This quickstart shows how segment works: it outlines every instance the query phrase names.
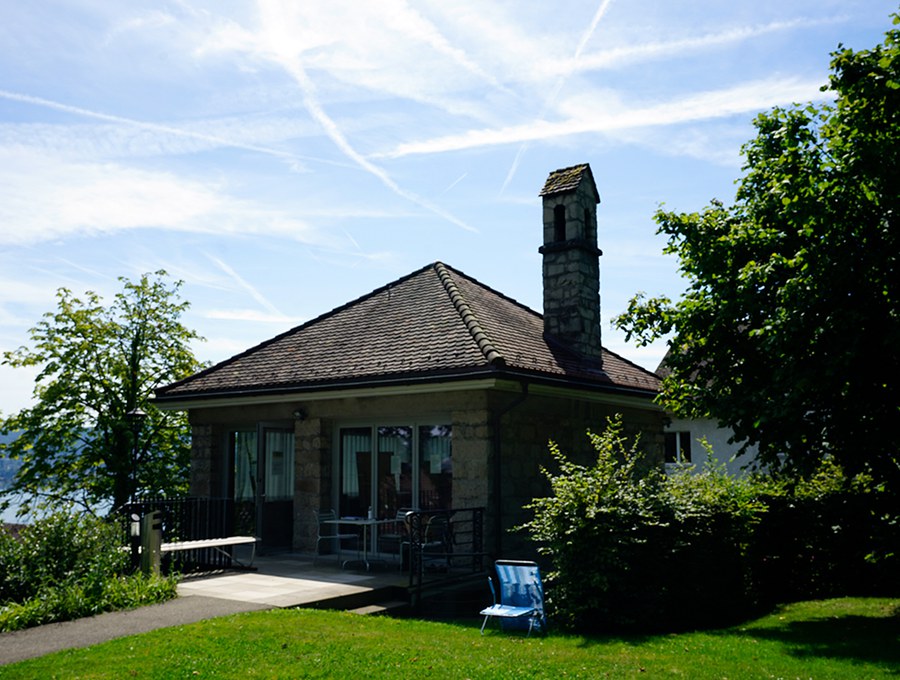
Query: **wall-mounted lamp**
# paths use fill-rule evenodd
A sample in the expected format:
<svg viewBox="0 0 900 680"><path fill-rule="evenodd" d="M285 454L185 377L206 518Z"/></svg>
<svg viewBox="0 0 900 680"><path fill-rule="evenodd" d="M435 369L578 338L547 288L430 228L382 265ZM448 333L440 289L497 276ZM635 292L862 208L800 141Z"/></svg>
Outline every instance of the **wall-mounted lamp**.
<svg viewBox="0 0 900 680"><path fill-rule="evenodd" d="M302 421L306 419L307 415L306 411L302 408L298 408L293 411L293 418L298 421Z"/></svg>

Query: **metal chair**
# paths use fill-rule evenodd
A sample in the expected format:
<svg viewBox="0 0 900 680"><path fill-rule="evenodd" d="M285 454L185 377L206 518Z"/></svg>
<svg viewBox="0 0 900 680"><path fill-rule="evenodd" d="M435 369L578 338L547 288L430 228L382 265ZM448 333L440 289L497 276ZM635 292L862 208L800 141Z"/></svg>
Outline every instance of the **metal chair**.
<svg viewBox="0 0 900 680"><path fill-rule="evenodd" d="M380 531L378 535L379 548L383 546L384 550L390 548L392 552L396 550L398 557L398 561L403 567L403 550L405 545L408 551L409 539L409 520L407 516L413 510L410 508L402 508L397 511L394 523L386 525L387 531Z"/></svg>
<svg viewBox="0 0 900 680"><path fill-rule="evenodd" d="M501 628L505 630L527 630L528 637L533 630L546 631L546 620L544 612L544 593L538 565L534 562L526 561L498 560L495 565L500 586L500 602L497 601L497 596L492 579L488 578L494 604L484 609L479 613L485 617L481 629L482 636L486 625L491 616L500 619Z"/></svg>
<svg viewBox="0 0 900 680"><path fill-rule="evenodd" d="M352 540L356 542L357 557L359 557L359 537L358 533L339 533L337 524L326 524L337 519L337 513L333 510L321 510L319 511L314 511L316 517L317 527L317 536L316 551L314 559L314 565L320 556L320 544L324 541L332 541L336 543L338 559L338 563L342 564L341 556L342 552L342 542Z"/></svg>

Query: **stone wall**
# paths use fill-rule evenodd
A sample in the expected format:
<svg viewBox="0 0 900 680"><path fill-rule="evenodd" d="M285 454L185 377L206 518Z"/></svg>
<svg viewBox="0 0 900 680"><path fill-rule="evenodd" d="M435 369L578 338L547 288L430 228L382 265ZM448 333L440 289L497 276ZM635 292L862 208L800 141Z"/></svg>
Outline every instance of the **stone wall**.
<svg viewBox="0 0 900 680"><path fill-rule="evenodd" d="M317 532L314 512L330 504L332 484L332 462L330 428L325 426L326 421L320 418L308 418L295 424L295 481L293 543L295 547L310 551L314 550Z"/></svg>
<svg viewBox="0 0 900 680"><path fill-rule="evenodd" d="M663 413L571 399L531 396L523 403L509 412L501 421L501 445L500 449L501 471L502 525L504 529L499 545L504 556L534 556L534 547L523 532L510 532L511 528L527 522L533 515L523 507L536 498L546 496L550 490L547 478L541 471L542 466L554 472L554 462L549 452L549 444L552 440L571 461L584 465L592 465L596 460L596 454L587 436L588 430L599 434L605 429L608 419L618 413L622 413L626 437L639 435L644 467L663 465Z"/></svg>
<svg viewBox="0 0 900 680"><path fill-rule="evenodd" d="M549 490L539 468L552 464L547 445L552 438L565 453L578 462L590 464L596 457L585 434L587 430L602 431L609 416L623 412L627 434L644 433L642 443L651 464L662 464L662 414L648 404L648 409L624 408L570 398L530 395L524 397L515 391L451 391L447 392L370 398L348 398L248 408L202 409L191 413L193 432L191 494L219 496L227 489L225 439L230 429L255 425L256 421L294 426L295 438L295 481L293 519L293 548L311 552L315 547L316 529L313 510L333 506L334 431L337 426L352 422L365 423L402 424L413 421L450 422L453 428L453 506L458 507L486 507L485 536L487 547L498 556L533 554L534 549L522 534L510 534L509 529L529 519L522 506ZM294 419L292 413L302 407L304 418ZM500 513L493 493L500 487ZM499 458L494 453L499 438ZM494 479L499 466L499 483Z"/></svg>

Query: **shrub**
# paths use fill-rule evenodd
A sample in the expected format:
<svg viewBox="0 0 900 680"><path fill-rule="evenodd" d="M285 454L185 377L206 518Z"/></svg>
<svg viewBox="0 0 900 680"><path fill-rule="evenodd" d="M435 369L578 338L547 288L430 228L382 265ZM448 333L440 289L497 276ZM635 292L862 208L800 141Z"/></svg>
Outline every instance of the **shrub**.
<svg viewBox="0 0 900 680"><path fill-rule="evenodd" d="M138 575L130 576L125 575L129 560L128 554L121 550L121 530L116 525L91 516L56 512L21 530L18 540L6 531L0 531L0 616L0 631L12 630L165 600L175 596L176 579L146 579Z"/></svg>
<svg viewBox="0 0 900 680"><path fill-rule="evenodd" d="M36 596L19 603L10 603L0 608L0 632L12 631L49 623L68 620L165 601L176 596L177 579L164 577L145 577L139 574L108 578L102 581L85 584L73 582L65 587L46 587Z"/></svg>
<svg viewBox="0 0 900 680"><path fill-rule="evenodd" d="M588 434L598 455L592 468L570 462L554 443L550 443L550 452L560 469L559 475L543 470L549 481L552 492L548 497L535 499L527 508L534 512L533 520L523 526L539 544L538 552L551 558L552 568L547 574L548 588L548 607L552 616L561 626L579 629L590 628L591 622L608 621L622 609L621 603L640 595L635 589L626 587L635 566L640 565L655 544L650 540L661 528L659 514L654 506L654 495L649 489L659 484L655 476L643 477L636 474L637 453L634 444L629 448L621 434L621 420L616 420L600 435Z"/></svg>
<svg viewBox="0 0 900 680"><path fill-rule="evenodd" d="M810 477L765 480L760 483L760 499L767 511L755 533L752 558L757 587L769 602L775 602L852 595L888 595L900 592L897 576L900 571L900 527L897 498L865 475L847 477L839 465L826 459Z"/></svg>
<svg viewBox="0 0 900 680"><path fill-rule="evenodd" d="M895 499L865 477L846 478L838 466L827 460L816 474L806 479L781 479L759 476L734 479L715 466L668 475L656 470L644 475L637 473L637 440L629 444L622 436L621 418L615 418L601 435L588 433L598 458L590 468L573 463L552 442L549 450L560 471L543 471L550 481L551 495L531 501L532 520L523 526L552 565L547 573L548 609L558 625L586 632L607 629L673 630L731 623L765 605L811 597L890 594L900 589L896 576L900 562L900 532Z"/></svg>
<svg viewBox="0 0 900 680"><path fill-rule="evenodd" d="M538 551L551 559L552 567L548 574L548 608L561 626L582 630L631 627L672 629L722 621L724 611L729 618L747 611L754 602L745 555L750 546L751 527L762 510L747 483L727 477L721 470L709 469L698 475L684 473L669 477L657 471L638 474L637 439L630 444L622 437L622 420L615 417L601 435L588 433L598 458L590 468L570 462L552 442L549 449L560 470L556 475L544 469L552 490L550 497L536 499L528 506L535 515L524 527L539 544Z"/></svg>

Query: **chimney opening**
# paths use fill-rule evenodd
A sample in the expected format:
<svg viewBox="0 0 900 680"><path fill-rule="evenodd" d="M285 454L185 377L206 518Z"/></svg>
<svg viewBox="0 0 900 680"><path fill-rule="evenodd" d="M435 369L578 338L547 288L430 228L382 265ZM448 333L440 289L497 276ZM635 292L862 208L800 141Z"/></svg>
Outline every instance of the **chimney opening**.
<svg viewBox="0 0 900 680"><path fill-rule="evenodd" d="M559 242L566 240L566 209L564 204L559 204L554 207L554 241Z"/></svg>

